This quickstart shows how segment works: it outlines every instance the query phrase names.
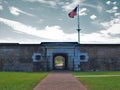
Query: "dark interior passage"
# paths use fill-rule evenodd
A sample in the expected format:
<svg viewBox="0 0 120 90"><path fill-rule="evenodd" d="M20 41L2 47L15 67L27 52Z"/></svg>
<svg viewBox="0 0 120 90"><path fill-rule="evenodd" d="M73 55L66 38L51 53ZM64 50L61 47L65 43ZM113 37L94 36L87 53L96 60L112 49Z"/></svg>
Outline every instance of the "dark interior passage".
<svg viewBox="0 0 120 90"><path fill-rule="evenodd" d="M67 69L67 55L65 54L55 54L53 57L53 69L56 70L62 70Z"/></svg>

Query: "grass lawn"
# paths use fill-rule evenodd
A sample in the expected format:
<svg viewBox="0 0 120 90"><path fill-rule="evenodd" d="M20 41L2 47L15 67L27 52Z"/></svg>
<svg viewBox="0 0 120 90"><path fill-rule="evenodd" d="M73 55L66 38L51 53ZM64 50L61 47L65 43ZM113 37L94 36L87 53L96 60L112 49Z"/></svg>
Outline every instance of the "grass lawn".
<svg viewBox="0 0 120 90"><path fill-rule="evenodd" d="M55 65L58 64L62 64L64 62L61 60L55 60Z"/></svg>
<svg viewBox="0 0 120 90"><path fill-rule="evenodd" d="M91 75L89 76L94 75L109 75L105 77L78 77L78 78L88 89L89 90L120 90L120 76L108 76L111 75L120 75L120 71L113 71L111 72L73 72L73 75L76 76L87 76Z"/></svg>
<svg viewBox="0 0 120 90"><path fill-rule="evenodd" d="M37 73L33 72L0 72L0 90L33 90L34 86L40 81L47 76L48 73L46 72L41 72Z"/></svg>

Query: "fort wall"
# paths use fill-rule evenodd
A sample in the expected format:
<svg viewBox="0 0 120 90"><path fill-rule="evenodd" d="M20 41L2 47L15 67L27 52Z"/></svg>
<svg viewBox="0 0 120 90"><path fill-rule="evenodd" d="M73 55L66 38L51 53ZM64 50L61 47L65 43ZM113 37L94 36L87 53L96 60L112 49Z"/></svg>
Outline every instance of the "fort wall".
<svg viewBox="0 0 120 90"><path fill-rule="evenodd" d="M48 61L49 57L46 56L46 48L40 44L0 44L0 71L45 71L50 69L49 66L50 66ZM104 44L81 44L76 46L80 52L81 53L87 53L89 57L87 62L80 62L80 71L97 71L114 70L120 70L120 45L118 44L108 44L110 45ZM32 57L34 53L40 53L42 58L40 62L33 62L33 61ZM73 68L74 65L70 67Z"/></svg>

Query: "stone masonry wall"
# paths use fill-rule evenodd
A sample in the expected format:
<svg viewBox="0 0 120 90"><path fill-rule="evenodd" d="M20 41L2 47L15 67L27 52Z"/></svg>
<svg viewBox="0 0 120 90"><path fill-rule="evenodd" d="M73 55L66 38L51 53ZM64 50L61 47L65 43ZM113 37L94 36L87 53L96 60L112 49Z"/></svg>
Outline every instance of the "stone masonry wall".
<svg viewBox="0 0 120 90"><path fill-rule="evenodd" d="M120 46L116 45L81 45L80 47L80 51L83 52L88 52L89 58L88 62L82 62L81 65L81 70L84 71L97 71L112 70L120 70Z"/></svg>
<svg viewBox="0 0 120 90"><path fill-rule="evenodd" d="M39 44L32 45L32 44L25 45L15 44L0 44L0 71L40 71L44 70L49 69L48 62L46 55L46 51L44 47ZM120 45L99 45L91 44L93 45L85 44L83 45L78 46L80 51L80 52L84 53L88 53L89 57L89 58L88 62L82 62L80 63L81 71L96 71L113 70L120 70ZM32 55L35 53L41 53L42 57L42 61L40 62L33 62L32 57Z"/></svg>
<svg viewBox="0 0 120 90"><path fill-rule="evenodd" d="M37 64L33 62L32 57L33 53L40 53L44 54L44 49L42 49L39 45L35 46L37 45L3 45L1 46L0 47L0 71L3 71L1 70L6 71L40 71L35 69L37 68L35 67L39 67L36 65ZM41 68L43 68L42 66Z"/></svg>

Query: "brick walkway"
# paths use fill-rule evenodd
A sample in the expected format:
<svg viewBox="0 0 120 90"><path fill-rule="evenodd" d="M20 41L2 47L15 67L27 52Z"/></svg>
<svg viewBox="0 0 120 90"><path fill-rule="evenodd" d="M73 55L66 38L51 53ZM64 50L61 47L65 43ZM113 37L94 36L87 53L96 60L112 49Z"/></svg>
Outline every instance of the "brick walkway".
<svg viewBox="0 0 120 90"><path fill-rule="evenodd" d="M53 72L51 73L40 83L33 89L35 90L87 90L77 79L73 77L71 73L67 72Z"/></svg>

